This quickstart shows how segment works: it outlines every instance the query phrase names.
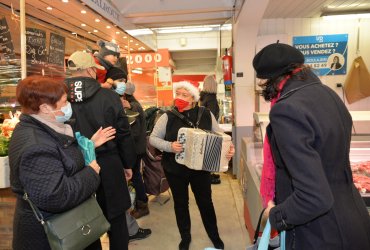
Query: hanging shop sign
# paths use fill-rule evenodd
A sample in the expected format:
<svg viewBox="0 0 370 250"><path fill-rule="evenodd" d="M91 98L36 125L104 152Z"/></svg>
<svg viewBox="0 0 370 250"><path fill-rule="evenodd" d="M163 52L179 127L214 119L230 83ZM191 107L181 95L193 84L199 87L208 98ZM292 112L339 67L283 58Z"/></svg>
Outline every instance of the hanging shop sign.
<svg viewBox="0 0 370 250"><path fill-rule="evenodd" d="M168 49L158 49L157 53L131 53L130 55L126 55L126 60L131 69L138 68L145 68L164 67L169 67L170 65L169 61L170 59L170 55Z"/></svg>
<svg viewBox="0 0 370 250"><path fill-rule="evenodd" d="M82 0L84 3L104 17L106 18L118 26L122 28L124 28L124 27L121 15L119 10L106 0Z"/></svg>
<svg viewBox="0 0 370 250"><path fill-rule="evenodd" d="M45 75L45 66L47 63L46 37L46 32L35 28L26 28L26 48L27 70L27 75Z"/></svg>
<svg viewBox="0 0 370 250"><path fill-rule="evenodd" d="M13 42L11 38L11 34L5 17L4 17L0 19L0 50L4 59L13 59L15 58Z"/></svg>
<svg viewBox="0 0 370 250"><path fill-rule="evenodd" d="M33 28L27 28L26 31L26 57L29 64L38 65L45 65L47 60L46 47L46 33L45 31Z"/></svg>
<svg viewBox="0 0 370 250"><path fill-rule="evenodd" d="M52 33L50 33L50 38L49 51L48 62L52 64L57 64L55 65L63 66L64 65L65 45L65 37Z"/></svg>
<svg viewBox="0 0 370 250"><path fill-rule="evenodd" d="M348 34L338 34L336 35L329 35L307 36L299 36L293 37L293 46L299 50L304 54L305 58L305 63L315 69L317 74L321 76L326 75L346 75L347 60L348 40Z"/></svg>

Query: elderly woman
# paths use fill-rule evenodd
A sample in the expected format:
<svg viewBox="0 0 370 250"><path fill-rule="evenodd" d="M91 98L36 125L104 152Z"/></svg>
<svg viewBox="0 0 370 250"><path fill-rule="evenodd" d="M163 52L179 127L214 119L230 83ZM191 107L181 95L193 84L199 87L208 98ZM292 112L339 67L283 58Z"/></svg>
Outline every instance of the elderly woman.
<svg viewBox="0 0 370 250"><path fill-rule="evenodd" d="M370 249L370 218L363 201L353 182L349 159L349 152L351 136L352 122L351 116L341 99L333 90L323 84L313 71L304 65L304 56L298 49L286 44L275 43L265 47L254 57L253 64L257 77L261 79L262 94L266 101L271 101L270 123L267 129L264 144L264 164L262 172L260 190L264 205L272 227L280 231L286 230L286 249L296 249L303 250L352 249L361 250Z"/></svg>
<svg viewBox="0 0 370 250"><path fill-rule="evenodd" d="M71 209L84 201L96 191L100 182L99 174L100 168L95 160L85 167L83 156L73 135L73 131L69 125L63 123L72 116L71 104L67 101L66 86L62 81L37 76L27 78L19 82L16 92L17 99L22 107L22 114L12 136L9 151L9 157L11 173L11 188L18 198L14 217L13 240L13 250L24 249L51 249L42 225L38 222L27 201L22 199L24 192L28 193L29 197L40 210L45 217ZM108 128L97 132L92 139L96 147L108 140L114 138L115 131Z"/></svg>
<svg viewBox="0 0 370 250"><path fill-rule="evenodd" d="M178 130L182 127L190 127L181 119L169 111L160 117L156 124L150 137L150 143L155 147L163 151L162 164L173 195L175 212L178 227L181 237L181 241L179 245L179 250L184 250L188 249L191 241L191 226L188 202L189 201L188 186L190 184L199 209L204 226L209 237L216 248L220 249L224 249L224 244L219 235L216 217L211 194L211 180L209 172L198 170L193 170L183 165L179 164L175 161L175 153L182 152L182 146L177 140ZM186 117L195 124L198 116L199 107L195 104L199 99L199 89L189 82L180 82L174 84L175 96L175 109ZM220 130L213 114L207 108L201 117L198 128L215 131ZM234 153L234 146L231 146L227 156L230 160Z"/></svg>

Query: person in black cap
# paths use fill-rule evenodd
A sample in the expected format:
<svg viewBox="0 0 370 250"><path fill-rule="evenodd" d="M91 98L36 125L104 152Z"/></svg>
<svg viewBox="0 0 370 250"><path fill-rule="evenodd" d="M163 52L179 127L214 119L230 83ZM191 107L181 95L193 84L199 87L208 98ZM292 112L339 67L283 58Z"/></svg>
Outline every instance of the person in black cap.
<svg viewBox="0 0 370 250"><path fill-rule="evenodd" d="M260 190L264 207L268 206L264 214L269 218L272 228L282 231L286 229L286 249L314 250L339 249L370 249L370 217L361 196L353 183L349 160L349 152L351 136L352 120L347 108L337 94L328 87L322 84L320 80L304 63L304 56L298 49L286 44L275 43L267 46L257 53L253 60L253 66L257 73L257 77L263 80L261 84L263 97L271 103L270 120L264 142L264 164L262 172Z"/></svg>

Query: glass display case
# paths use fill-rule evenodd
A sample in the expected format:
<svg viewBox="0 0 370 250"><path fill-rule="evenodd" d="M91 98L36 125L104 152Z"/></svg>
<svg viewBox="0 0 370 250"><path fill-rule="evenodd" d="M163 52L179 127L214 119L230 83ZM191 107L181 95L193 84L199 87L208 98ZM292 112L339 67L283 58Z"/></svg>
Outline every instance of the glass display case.
<svg viewBox="0 0 370 250"><path fill-rule="evenodd" d="M223 124L228 124L232 123L232 102L231 97L225 97L225 99L220 100L220 123Z"/></svg>

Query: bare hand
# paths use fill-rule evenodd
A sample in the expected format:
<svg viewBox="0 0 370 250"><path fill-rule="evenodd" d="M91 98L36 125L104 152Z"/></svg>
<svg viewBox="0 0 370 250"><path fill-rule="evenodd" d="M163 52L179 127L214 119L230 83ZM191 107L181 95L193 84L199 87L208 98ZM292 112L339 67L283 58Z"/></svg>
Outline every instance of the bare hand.
<svg viewBox="0 0 370 250"><path fill-rule="evenodd" d="M101 87L111 89L114 83L114 81L110 78L108 78L105 83L103 83L102 82Z"/></svg>
<svg viewBox="0 0 370 250"><path fill-rule="evenodd" d="M122 104L124 108L126 108L131 109L131 105L130 104L127 100L121 99Z"/></svg>
<svg viewBox="0 0 370 250"><path fill-rule="evenodd" d="M231 143L228 153L227 152L226 157L230 162L230 160L233 156L235 153L235 148L233 144L234 143Z"/></svg>
<svg viewBox="0 0 370 250"><path fill-rule="evenodd" d="M91 138L96 148L102 145L106 142L111 140L115 138L116 130L116 129L110 126L103 129L100 127L99 129Z"/></svg>
<svg viewBox="0 0 370 250"><path fill-rule="evenodd" d="M89 165L98 175L100 172L100 167L98 163L97 164L96 160L93 160Z"/></svg>
<svg viewBox="0 0 370 250"><path fill-rule="evenodd" d="M264 218L267 220L268 219L271 208L272 208L276 205L275 204L271 199L268 203L263 215L263 219Z"/></svg>
<svg viewBox="0 0 370 250"><path fill-rule="evenodd" d="M181 144L177 141L175 141L171 143L171 147L173 152L175 153L179 153L181 152L183 148L182 144Z"/></svg>
<svg viewBox="0 0 370 250"><path fill-rule="evenodd" d="M132 169L124 169L124 173L125 175L126 181L129 181L132 177Z"/></svg>

